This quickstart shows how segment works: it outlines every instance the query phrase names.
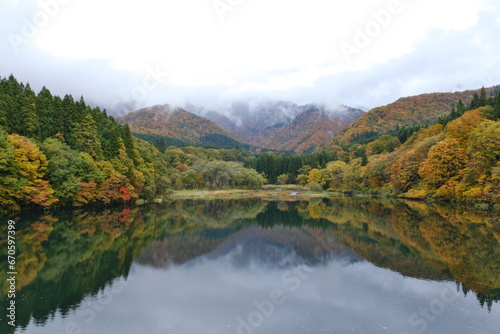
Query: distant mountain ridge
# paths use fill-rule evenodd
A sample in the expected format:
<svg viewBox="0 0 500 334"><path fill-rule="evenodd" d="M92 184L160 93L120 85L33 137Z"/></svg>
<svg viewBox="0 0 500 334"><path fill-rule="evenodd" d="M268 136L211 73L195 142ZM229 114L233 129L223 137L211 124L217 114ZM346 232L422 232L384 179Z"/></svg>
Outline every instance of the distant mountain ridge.
<svg viewBox="0 0 500 334"><path fill-rule="evenodd" d="M166 147L171 146L184 146L189 145L212 146L219 148L232 148L245 145L238 137L223 129L213 122L209 120L186 111L181 108L176 107L165 104L166 105L158 105L141 109L117 118L118 124L128 124L132 133L141 138Z"/></svg>
<svg viewBox="0 0 500 334"><path fill-rule="evenodd" d="M362 110L356 109L341 105L329 106L322 104L308 104L300 106L289 101L252 101L248 102L239 102L224 104L211 109L203 108L188 104L184 108L193 113L207 118L251 145L269 149L294 151L299 154L312 152L319 146L329 144L334 135L364 114Z"/></svg>

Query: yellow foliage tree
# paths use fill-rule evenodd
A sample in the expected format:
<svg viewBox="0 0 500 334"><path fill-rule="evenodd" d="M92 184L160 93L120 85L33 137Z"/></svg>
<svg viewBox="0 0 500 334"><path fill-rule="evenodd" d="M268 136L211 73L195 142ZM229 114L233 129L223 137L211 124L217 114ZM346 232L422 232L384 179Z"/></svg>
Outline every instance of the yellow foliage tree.
<svg viewBox="0 0 500 334"><path fill-rule="evenodd" d="M432 187L439 188L452 178L457 176L467 163L468 157L465 152L465 148L461 144L460 139L447 139L433 146L429 152L427 159L423 161L419 169L419 174L420 176L426 184Z"/></svg>
<svg viewBox="0 0 500 334"><path fill-rule="evenodd" d="M47 180L43 180L48 163L46 157L39 149L36 144L24 137L16 134L7 136L7 145L12 147L13 153L12 170L9 171L11 175L10 180L10 184L6 185L9 193L12 197L16 198L18 202L25 203L34 203L43 206L49 206L58 200L53 195L54 191Z"/></svg>

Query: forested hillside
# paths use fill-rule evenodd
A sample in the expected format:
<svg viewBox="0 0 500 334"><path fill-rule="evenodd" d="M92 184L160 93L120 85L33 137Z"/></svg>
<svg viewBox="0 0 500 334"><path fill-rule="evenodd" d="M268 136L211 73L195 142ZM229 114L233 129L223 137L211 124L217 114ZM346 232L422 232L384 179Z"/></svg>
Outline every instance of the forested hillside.
<svg viewBox="0 0 500 334"><path fill-rule="evenodd" d="M258 187L265 181L256 171L245 168L239 163L222 161L243 160L243 153L237 149L229 150L218 150L186 147L183 151L174 147L161 152L150 143L133 137L128 126L118 124L112 116L108 116L105 110L88 106L82 97L76 102L70 94L62 98L52 95L45 86L37 95L28 84L19 83L12 74L9 78L0 78L0 212L18 211L22 206L25 210L70 206L77 206L128 202L140 198L148 199L166 194L167 189L189 187L221 187L225 186Z"/></svg>
<svg viewBox="0 0 500 334"><path fill-rule="evenodd" d="M333 144L338 145L346 149L356 144L366 144L375 140L380 136L384 134L393 134L399 130L425 126L435 123L442 117L450 113L454 105L463 110L471 101L474 95L479 93L479 90L470 90L468 91L449 93L434 93L402 98L391 104L372 109L334 137ZM485 93L490 94L494 93L495 88L485 89Z"/></svg>
<svg viewBox="0 0 500 334"><path fill-rule="evenodd" d="M195 115L180 108L175 108L168 105L159 105L141 109L118 118L117 122L121 124L128 124L133 134L140 138L152 142L161 149L165 149L169 146L187 146L191 145L200 146L211 146L217 148L226 148L230 149L239 146L250 146L245 144L238 138L221 128L216 124L202 117Z"/></svg>

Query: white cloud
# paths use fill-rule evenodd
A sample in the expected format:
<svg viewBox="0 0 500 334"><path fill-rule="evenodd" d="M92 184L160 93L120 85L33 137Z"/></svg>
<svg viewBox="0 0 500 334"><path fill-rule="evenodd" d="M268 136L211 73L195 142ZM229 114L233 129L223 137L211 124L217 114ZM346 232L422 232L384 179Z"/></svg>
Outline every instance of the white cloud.
<svg viewBox="0 0 500 334"><path fill-rule="evenodd" d="M489 22L491 30L498 24L498 12L493 1L455 1L367 0L337 3L330 0L286 1L245 0L227 2L234 4L233 10L226 12L222 21L210 0L181 1L177 0L154 1L43 0L57 5L46 24L16 52L4 41L6 48L3 58L10 61L0 64L0 75L7 75L19 67L32 66L31 75L44 84L52 79L43 77L42 67L52 67L57 74L59 63L67 64L78 77L82 91L75 94L85 94L93 89L83 86L89 83L99 86L99 81L117 82L108 89L109 95L124 96L147 75L146 68L159 66L170 74L162 86L138 104L152 103L161 93L167 103L174 99L215 94L214 98L243 95L298 98L316 102L336 98L341 104L356 98L338 92L349 90L354 91L387 64L400 63L416 54L429 54L429 65L440 51L447 53L447 48L456 46L456 35L466 39L462 43L468 47L475 43L478 64L498 67L498 60L489 54L498 52L498 48L485 29L481 29L481 16L493 17ZM5 36L13 33L21 36L26 21L33 23L35 15L48 11L32 1L1 3L0 32ZM348 62L340 47L343 42L355 46L358 29L371 34L366 46L360 47ZM425 85L426 80L414 79L405 88L408 94L421 91L410 88ZM440 36L442 45L433 45L438 49L425 49L436 36ZM107 64L96 72L99 78L91 77L96 68L77 68L97 64ZM100 103L108 103L113 98L86 97ZM391 82L379 83L370 91L380 91L380 87L389 87ZM117 79L117 73L130 78L124 82L136 82L132 86ZM351 76L359 80L345 88L346 78ZM438 58L434 67L447 66L446 61ZM378 103L367 96L365 104L371 107ZM383 75L387 81L399 80L397 72L390 77ZM432 66L426 66L429 77L434 78ZM454 76L457 68L451 68L447 75ZM392 8L398 8L388 17L384 16ZM462 54L456 53L454 61L461 60ZM464 76L469 76L471 70L464 69ZM471 50L464 48L463 52L467 57ZM33 61L40 62L39 67L30 65ZM456 84L448 82L441 90ZM408 64L416 68L423 64ZM320 85L328 80L329 86ZM388 96L384 102L392 102ZM41 55L45 63L40 63Z"/></svg>

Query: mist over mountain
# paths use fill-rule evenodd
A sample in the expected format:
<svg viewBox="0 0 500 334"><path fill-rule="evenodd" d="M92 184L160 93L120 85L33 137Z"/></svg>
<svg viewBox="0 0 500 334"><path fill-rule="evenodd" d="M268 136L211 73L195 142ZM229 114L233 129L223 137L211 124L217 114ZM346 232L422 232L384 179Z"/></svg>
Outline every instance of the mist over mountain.
<svg viewBox="0 0 500 334"><path fill-rule="evenodd" d="M252 145L270 149L294 151L299 154L311 152L319 146L329 143L334 135L363 115L364 111L342 105L310 104L300 105L287 101L271 100L256 100L252 101L229 102L213 108L207 108L186 104L183 109L200 116L205 117L244 141Z"/></svg>

